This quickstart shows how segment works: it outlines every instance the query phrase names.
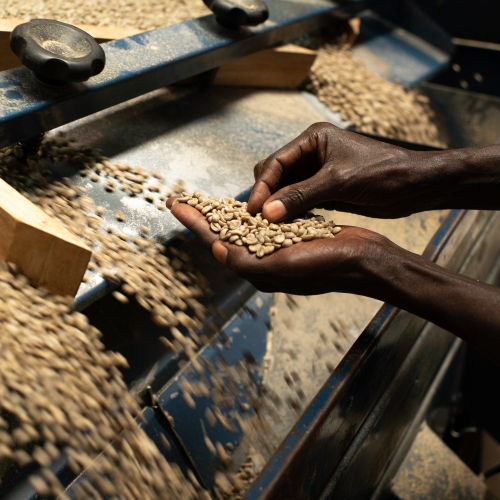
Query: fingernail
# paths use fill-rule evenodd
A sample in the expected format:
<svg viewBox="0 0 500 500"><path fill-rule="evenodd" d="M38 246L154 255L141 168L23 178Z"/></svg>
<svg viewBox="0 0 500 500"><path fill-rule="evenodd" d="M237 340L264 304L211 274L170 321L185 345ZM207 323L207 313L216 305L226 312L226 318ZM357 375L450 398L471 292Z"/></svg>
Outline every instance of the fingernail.
<svg viewBox="0 0 500 500"><path fill-rule="evenodd" d="M287 213L286 207L283 202L279 200L275 200L265 205L263 209L264 215L265 218L271 221L277 221L285 217Z"/></svg>
<svg viewBox="0 0 500 500"><path fill-rule="evenodd" d="M227 248L220 242L218 241L213 244L212 249L214 255L217 260L222 263L225 264L227 257L228 252Z"/></svg>

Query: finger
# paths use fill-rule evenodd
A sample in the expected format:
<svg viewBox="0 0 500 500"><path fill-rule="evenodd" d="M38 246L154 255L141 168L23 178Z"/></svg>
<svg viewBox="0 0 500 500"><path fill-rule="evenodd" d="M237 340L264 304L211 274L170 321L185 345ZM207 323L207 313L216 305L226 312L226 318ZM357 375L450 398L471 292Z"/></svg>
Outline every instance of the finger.
<svg viewBox="0 0 500 500"><path fill-rule="evenodd" d="M252 267L253 261L258 259L256 255L250 252L246 246L238 246L228 242L224 242L219 240L214 243L212 247L212 251L214 255L220 262L225 264L238 274L239 267L240 268Z"/></svg>
<svg viewBox="0 0 500 500"><path fill-rule="evenodd" d="M214 255L220 262L225 264L240 277L247 280L252 281L259 277L259 279L268 275L270 271L267 259L271 256L264 259L258 258L255 254L250 252L246 246L238 246L229 242L225 242L218 240L212 246L212 251Z"/></svg>
<svg viewBox="0 0 500 500"><path fill-rule="evenodd" d="M216 241L212 246L212 252L216 259L220 262L224 264L226 263L229 249L224 243L220 241Z"/></svg>
<svg viewBox="0 0 500 500"><path fill-rule="evenodd" d="M301 214L317 206L322 203L330 200L328 189L327 175L324 171L320 170L317 174L303 181L283 188L268 198L262 209L263 217L271 222L275 222Z"/></svg>
<svg viewBox="0 0 500 500"><path fill-rule="evenodd" d="M260 273L255 271L256 267L258 269L262 264L262 259L260 259L254 254L249 251L247 247L243 246L238 246L227 242L223 242L219 240L212 245L212 250L213 254L218 261L226 265L236 274L240 277L249 281L255 281L255 275L260 275Z"/></svg>
<svg viewBox="0 0 500 500"><path fill-rule="evenodd" d="M264 203L269 196L276 191L282 178L288 174L293 170L305 162L316 160L316 153L317 135L313 133L308 129L295 139L271 155L265 160L256 165L253 173L258 175L248 203L248 209L252 214L260 211Z"/></svg>
<svg viewBox="0 0 500 500"><path fill-rule="evenodd" d="M171 209L172 205L175 200L176 199L182 197L180 196L175 196L170 198L166 201L166 205L168 209Z"/></svg>
<svg viewBox="0 0 500 500"><path fill-rule="evenodd" d="M257 281L266 281L272 271L276 272L283 264L283 256L277 258L276 252L263 258L258 258L255 254L250 252L246 246L238 246L227 242L217 241L212 247L212 251L217 260L225 264L240 277L252 282Z"/></svg>
<svg viewBox="0 0 500 500"><path fill-rule="evenodd" d="M254 177L255 181L257 181L261 174L265 161L266 160L262 160L254 166Z"/></svg>
<svg viewBox="0 0 500 500"><path fill-rule="evenodd" d="M272 194L272 192L269 187L265 182L257 181L254 185L251 192L248 203L247 209L251 214L255 214L261 211L264 203Z"/></svg>
<svg viewBox="0 0 500 500"><path fill-rule="evenodd" d="M265 160L260 170L260 174L256 181L248 202L248 208L251 213L255 213L261 210L262 206L269 196L275 192L282 178L293 169L295 165L301 161L301 154L302 150L297 139L283 148Z"/></svg>
<svg viewBox="0 0 500 500"><path fill-rule="evenodd" d="M194 208L184 203L178 203L171 207L171 213L185 226L198 237L207 245L211 246L214 242L218 240L218 233L213 232L210 227L210 225L204 215Z"/></svg>

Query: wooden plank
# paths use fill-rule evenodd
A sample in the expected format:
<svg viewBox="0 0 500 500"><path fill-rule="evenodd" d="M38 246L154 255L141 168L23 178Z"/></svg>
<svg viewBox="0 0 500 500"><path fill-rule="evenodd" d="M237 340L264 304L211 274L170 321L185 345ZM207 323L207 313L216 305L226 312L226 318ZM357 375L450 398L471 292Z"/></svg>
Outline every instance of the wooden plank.
<svg viewBox="0 0 500 500"><path fill-rule="evenodd" d="M16 24L12 25L11 20L0 19L0 71L2 71L16 67L20 66L20 61L10 48L10 35L13 28L19 24L25 21L13 20Z"/></svg>
<svg viewBox="0 0 500 500"><path fill-rule="evenodd" d="M224 86L239 86L285 88L297 88L307 77L317 54L316 51L290 44L281 47L264 50L234 61L219 68L214 84Z"/></svg>
<svg viewBox="0 0 500 500"><path fill-rule="evenodd" d="M36 286L42 286L57 294L75 296L80 285L91 256L91 251L75 236L0 178L0 260L12 262L18 266L19 271L30 279L32 284Z"/></svg>
<svg viewBox="0 0 500 500"><path fill-rule="evenodd" d="M14 28L20 24L25 23L25 20L13 19L0 19L0 71L14 68L21 65L19 60L10 49L10 35ZM143 30L127 28L109 27L104 27L88 25L79 25L76 26L85 31L95 38L98 43L105 43L114 40L131 36L143 32Z"/></svg>

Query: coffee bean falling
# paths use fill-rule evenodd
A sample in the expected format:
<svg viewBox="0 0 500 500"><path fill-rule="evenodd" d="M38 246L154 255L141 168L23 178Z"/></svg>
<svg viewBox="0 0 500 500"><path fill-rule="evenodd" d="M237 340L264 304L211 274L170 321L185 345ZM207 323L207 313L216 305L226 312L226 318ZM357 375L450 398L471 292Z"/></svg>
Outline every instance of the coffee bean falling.
<svg viewBox="0 0 500 500"><path fill-rule="evenodd" d="M149 228L141 227L141 235L130 237L123 232L105 224L102 219L104 208L100 206L95 207L93 201L86 192L73 185L69 178L63 178L62 182L53 180L50 171L41 169L38 161L29 159L29 166L22 159L23 151L17 145L0 149L0 177L20 192L49 215L57 220L92 249L92 258L88 267L99 270L105 279L117 285L122 285L123 294L114 294L118 301L125 302L126 297L135 297L137 303L150 312L156 323L166 327L175 327L179 322L178 313L190 307L195 312L187 327L190 333L199 328L206 317L207 310L197 299L211 293L206 279L197 271L190 267L188 256L180 250L173 261L163 254L164 248L149 237ZM41 148L41 156L58 162L66 160L77 164L81 175L88 176L94 172L107 178L127 184L130 196L136 196L133 186L153 185L155 199L165 198L184 189L182 180L178 180L170 190L161 183L161 176L157 171L151 175L145 170L122 163L113 164L99 150L86 146L75 146L75 141L60 135L56 138L44 141ZM118 222L125 223L125 217L121 210L116 211Z"/></svg>
<svg viewBox="0 0 500 500"><path fill-rule="evenodd" d="M75 475L87 469L82 486L89 499L91 490L93 498L130 498L136 494L135 498L175 500L202 498L177 467L168 463L134 419L140 412L138 404L128 391L119 369L128 364L120 354L105 350L100 340L101 333L91 325L83 314L73 311L71 298L55 296L43 289L31 287L27 278L18 273L14 265L0 262L0 322L2 326L2 348L0 352L0 460L4 465L15 464L22 469L34 462L40 464L41 472L30 475L29 481L38 494L48 498L67 498L64 494L64 486L48 467L64 452ZM107 443L114 441L122 444L112 451Z"/></svg>
<svg viewBox="0 0 500 500"><path fill-rule="evenodd" d="M290 247L297 243L309 241L316 239L333 238L341 231L341 227L336 225L333 221L326 222L322 215L307 214L297 218L277 223L271 223L259 213L254 216L247 211L247 203L230 198L220 198L213 196L205 197L197 190L192 196L183 191L183 196L174 200L173 204L184 203L194 207L206 217L212 231L219 233L219 239L240 246L247 246L250 252L254 253L260 258L271 254L277 249Z"/></svg>
<svg viewBox="0 0 500 500"><path fill-rule="evenodd" d="M168 464L132 419L139 409L128 392L118 370L112 368L111 381L106 383L105 371L111 366L103 355L90 350L90 357L102 360L102 368L96 361L75 368L72 356L79 352L71 345L66 359L57 350L55 356L42 349L36 352L50 366L74 368L75 378L65 382L65 388L81 401L81 407L60 408L59 399L43 387L34 391L44 401L52 401L53 418L41 430L38 446L33 457L29 447L38 442L30 429L37 429L37 421L29 422L11 436L10 432L0 435L0 450L20 465L26 466L36 460L44 466L52 462L56 454L53 443L68 455L69 466L77 474L90 466L88 478L74 491L77 498L112 496L127 499L126 491L140 492L140 498L163 498L172 500L180 498L210 498L210 494L187 481L174 464ZM22 150L16 146L0 150L0 176L92 247L93 257L88 269L100 270L105 278L123 288L113 295L122 303L134 296L137 302L151 313L156 324L169 329L173 343L165 339L167 348L180 353L185 352L196 372L203 373L203 363L196 358L196 346L203 340L196 335L196 330L206 322L207 310L197 299L207 294L208 286L202 275L190 267L188 256L180 250L171 249L173 257L167 259L153 240L148 238L149 228L141 227L141 236L131 237L104 224L102 207L95 207L85 192L74 186L68 178L53 182L50 171L40 171L38 162L33 160L29 167L22 162ZM241 370L239 380L245 391L235 390L234 376L228 366L218 365L207 379L197 385L185 384L185 391L189 398L206 397L212 399L214 419L217 425L233 430L234 422L228 411L232 411L237 401L247 399L264 415L264 407L270 406L259 395L260 389L248 375L250 368ZM46 141L41 154L59 161L81 156L77 162L83 175L106 168L108 177L126 172L125 166L117 167L105 160L100 151L83 146L76 148L65 138L59 137L54 141ZM76 313L51 326L26 326L39 334L46 330L57 340L66 323L75 327L69 332L67 342L80 330L90 329L98 336L98 331L89 326L85 316ZM259 419L239 417L246 436L238 446L249 448L249 442L259 443L267 454L270 441ZM29 482L42 494L54 497L63 492L63 487L49 469L44 468L41 474L35 474ZM108 395L132 405L127 414L118 414L113 421L101 408L109 406ZM22 414L29 401L21 399L13 392L14 401L4 398L3 411L16 408ZM81 382L87 380L86 369L104 385L104 390L89 391ZM40 384L47 384L45 369L32 364L21 350L19 359L26 359ZM239 478L229 475L229 480L234 486L230 498L240 498L243 492ZM104 454L94 459L108 442L115 440L126 443L119 450L109 446ZM225 469L231 457L219 447L216 453ZM171 191L160 188L166 195L173 194L184 187L179 180ZM24 335L23 328L15 336L32 340L34 335ZM245 472L243 483L250 484L253 474ZM41 308L52 318L51 310L42 300ZM77 429L64 427L65 415ZM111 359L125 362L118 354L110 353ZM9 309L19 311L17 298ZM15 321L25 321L24 314L17 314ZM240 402L246 413L250 408L249 403ZM87 420L95 427L95 433L89 432ZM21 382L14 387L21 392L25 390ZM36 318L37 310L32 307L28 312ZM182 325L187 331L187 336L175 326ZM159 174L155 176L155 194ZM72 398L66 398L66 406L72 402ZM135 168L134 175L142 173Z"/></svg>
<svg viewBox="0 0 500 500"><path fill-rule="evenodd" d="M170 340L164 339L167 348L187 355L193 369L200 375L206 366L211 376L202 375L202 383L183 384L189 404L200 396L212 399L213 425L220 425L227 430L233 429L237 422L245 436L238 446L244 449L257 448L256 454L268 457L280 441L262 419L276 419L274 405L279 398L264 394L250 372L253 368L243 364L235 369L219 364L215 367L196 358L196 348L202 339L196 336L197 328L206 323L207 309L197 300L210 291L202 275L190 267L188 255L174 248L169 259L148 235L149 228L141 227L141 236L131 236L107 226L102 219L103 207L95 207L87 193L74 185L67 178L53 182L50 172L41 170L37 161L31 160L25 166L20 148L14 146L0 151L0 176L89 244L94 251L89 270L100 270L103 276L121 287L114 297L123 303L133 298L151 313L156 324L170 329ZM210 499L210 494L185 478L174 464L168 464L142 431L137 427L132 418L138 412L136 404L128 393L118 370L107 362L100 343L89 349L90 357L103 361L75 366L74 355L80 356L71 343L74 335L85 338L89 328L98 336L99 332L88 325L85 316L74 313L52 326L38 328L31 323L27 328L38 333L47 330L57 340L66 323L73 327L65 341L69 346L67 356L45 354L45 347L36 353L50 365L55 362L56 370L72 368L85 382L89 376L97 384L102 377L104 389L89 391L74 377L68 389L81 399L83 407L62 408L62 415L67 414L72 426L64 427L64 420L59 411L59 400L49 392L49 400L54 399L50 423L39 430L36 421L28 422L11 435L9 426L0 437L0 450L24 467L36 460L43 465L54 460L60 447L68 456L71 469L76 473L91 465L87 478L75 493L77 498L128 498L139 492L141 498L191 498ZM136 182L137 178L116 179L126 172L138 176L145 172L122 164L114 165L97 150L83 146L74 147L66 137L44 142L42 153L59 161L73 159L83 175L105 175L119 182ZM249 460L237 474L228 473L232 450L226 452L214 441L216 455L222 462L214 497L234 500L242 497L258 471ZM31 478L31 483L41 494L54 497L62 491L62 486L48 468ZM233 200L233 211L218 209L219 221L211 221L230 231L246 207ZM257 243L265 247L268 241L260 242L259 231L265 228L284 236L272 244L286 249L287 235L280 223L277 230L259 216L254 234ZM13 392L13 402L6 398L2 411L18 407L20 412L30 403L28 397L20 400L17 393L24 390L21 382ZM125 400L129 406L128 413L119 413L113 418L107 416L108 397ZM153 192L159 199L173 193L159 185L155 174L152 182L147 179L141 186L154 182ZM116 439L126 443L117 449L108 446L106 453L95 458L108 442ZM32 369L42 384L51 383L45 380L45 367ZM23 337L25 317L20 313L15 320L21 327L19 335ZM98 429L93 433L87 430L87 419ZM236 416L233 412L237 403L245 414ZM32 393L45 395L45 385ZM179 181L172 192L185 190ZM31 308L28 313L37 318L38 309ZM12 303L10 310L18 311L17 300ZM144 195L145 189L137 194L129 189L131 196ZM294 401L293 410L300 411L299 402ZM252 407L259 414L258 419L249 412ZM110 380L106 383L106 370L111 370ZM25 279L9 268L21 282ZM249 225L244 219L237 227ZM334 225L331 234L341 229ZM191 203L200 204L199 196ZM315 217L314 224L324 222ZM41 417L48 418L42 409ZM188 330L181 333L180 326ZM88 415L92 409L92 420Z"/></svg>
<svg viewBox="0 0 500 500"><path fill-rule="evenodd" d="M115 353L104 353L99 333L81 313L71 313L71 299L50 296L47 291L31 288L26 278L18 274L14 265L0 269L0 319L3 327L13 335L3 334L0 358L0 379L3 389L0 414L5 421L0 439L0 459L13 461L23 468L35 461L43 467L42 474L36 474L29 480L39 493L53 498L62 494L63 486L47 468L62 449L68 455L69 465L76 474L94 463L82 487L81 498L105 496L176 499L201 498L175 465L169 464L134 421L140 409L127 390L118 367L126 364L124 358ZM53 182L51 172L41 170L37 160L23 161L23 151L15 145L0 151L0 176L48 214L58 220L93 249L93 258L88 268L99 269L107 279L123 286L126 295L116 292L115 298L124 304L131 295L167 327L181 323L192 333L201 325L199 317L205 319L207 310L195 299L204 295L207 288L206 280L187 264L188 256L178 250L172 263L144 230L133 241L124 233L105 226L100 216L105 212L101 207L96 207L84 189L74 186L68 178ZM143 171L122 165L114 166L99 151L85 146L75 147L64 136L43 143L42 155L59 160L71 159L83 167L82 174L106 169L108 178L132 170L132 175L147 178ZM118 440L125 443L123 453L110 449L95 462L96 457L111 440ZM154 193L165 198L173 192L158 184L159 174L155 174ZM194 312L194 317L176 315L190 306ZM14 428L8 426L12 418L21 424ZM10 349L11 343L15 356L15 364Z"/></svg>

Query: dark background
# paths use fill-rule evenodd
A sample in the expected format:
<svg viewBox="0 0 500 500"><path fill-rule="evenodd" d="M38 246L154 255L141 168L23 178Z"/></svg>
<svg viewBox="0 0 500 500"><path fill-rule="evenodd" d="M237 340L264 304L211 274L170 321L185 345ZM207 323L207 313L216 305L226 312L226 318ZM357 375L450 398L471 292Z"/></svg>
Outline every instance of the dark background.
<svg viewBox="0 0 500 500"><path fill-rule="evenodd" d="M500 44L500 31L499 27L500 19L500 0L415 0L416 4L436 21L453 37L489 42Z"/></svg>

